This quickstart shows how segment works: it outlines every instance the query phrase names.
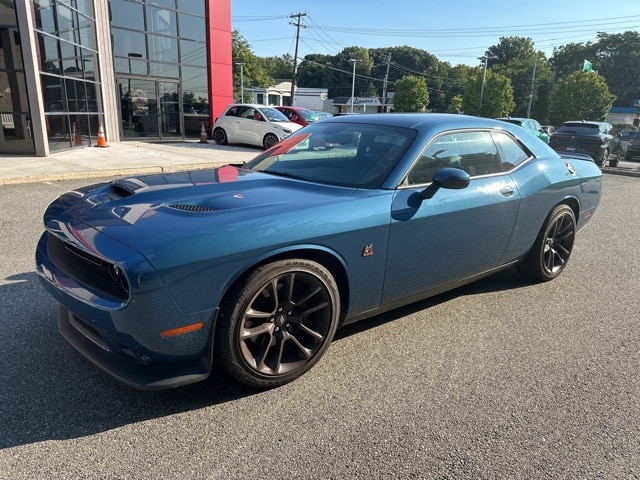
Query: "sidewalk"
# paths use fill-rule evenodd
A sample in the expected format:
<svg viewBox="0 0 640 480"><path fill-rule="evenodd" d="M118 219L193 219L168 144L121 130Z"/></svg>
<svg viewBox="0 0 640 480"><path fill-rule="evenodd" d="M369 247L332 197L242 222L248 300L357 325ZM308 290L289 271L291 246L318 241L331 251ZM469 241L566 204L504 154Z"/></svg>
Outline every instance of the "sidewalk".
<svg viewBox="0 0 640 480"><path fill-rule="evenodd" d="M51 154L47 157L0 156L0 185L30 183L68 179L86 179L109 176L124 176L136 174L199 169L214 167L230 163L240 163L251 160L264 150L256 147L233 145L220 146L212 142L202 144L195 140L180 142L158 142L154 143L137 141L115 142L105 148L85 147ZM624 162L623 166L602 168L604 173L640 177L640 163Z"/></svg>
<svg viewBox="0 0 640 480"><path fill-rule="evenodd" d="M105 148L85 147L54 153L47 157L5 156L0 157L0 185L4 185L70 179L85 179L108 176L124 176L134 174L199 169L214 167L230 163L240 163L250 160L263 151L262 149L236 145L221 146L214 143L202 144L196 140L183 142L155 143L134 141L114 142Z"/></svg>

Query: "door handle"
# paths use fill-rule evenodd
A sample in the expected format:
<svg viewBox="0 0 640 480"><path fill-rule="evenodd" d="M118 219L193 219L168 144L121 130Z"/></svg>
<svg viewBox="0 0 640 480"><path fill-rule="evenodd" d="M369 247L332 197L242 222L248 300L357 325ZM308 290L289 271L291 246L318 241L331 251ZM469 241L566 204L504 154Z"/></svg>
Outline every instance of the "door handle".
<svg viewBox="0 0 640 480"><path fill-rule="evenodd" d="M500 192L503 196L508 197L513 196L514 194L514 190L512 186L510 185L504 185L500 190Z"/></svg>

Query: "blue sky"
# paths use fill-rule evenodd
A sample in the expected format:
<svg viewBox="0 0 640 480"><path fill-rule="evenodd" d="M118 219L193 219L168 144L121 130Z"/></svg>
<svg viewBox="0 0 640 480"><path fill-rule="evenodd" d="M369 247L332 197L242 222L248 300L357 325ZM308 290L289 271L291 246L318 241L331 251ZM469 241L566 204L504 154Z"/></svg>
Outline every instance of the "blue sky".
<svg viewBox="0 0 640 480"><path fill-rule="evenodd" d="M341 0L231 0L232 28L238 30L250 44L255 54L259 56L294 55L296 27L290 25L289 15L303 13L302 23L308 27L301 29L298 57L313 53L334 55L349 46L376 48L406 45L422 49L453 65L462 64L479 65L479 59L489 46L498 44L500 37L519 36L532 38L537 49L545 52L549 58L554 48L561 45L595 40L598 31L613 34L631 30L640 32L640 0L531 0L527 1L509 0L369 0L365 1Z"/></svg>

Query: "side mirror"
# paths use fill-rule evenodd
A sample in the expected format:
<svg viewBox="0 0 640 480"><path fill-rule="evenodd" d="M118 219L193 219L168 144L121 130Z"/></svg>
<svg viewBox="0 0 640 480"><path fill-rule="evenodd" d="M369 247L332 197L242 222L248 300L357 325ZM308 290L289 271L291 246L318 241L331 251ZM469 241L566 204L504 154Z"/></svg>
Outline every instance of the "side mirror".
<svg viewBox="0 0 640 480"><path fill-rule="evenodd" d="M431 199L440 188L453 189L464 189L470 184L470 177L468 173L463 170L456 168L446 167L437 171L434 175L431 185L421 192L421 197L424 199Z"/></svg>

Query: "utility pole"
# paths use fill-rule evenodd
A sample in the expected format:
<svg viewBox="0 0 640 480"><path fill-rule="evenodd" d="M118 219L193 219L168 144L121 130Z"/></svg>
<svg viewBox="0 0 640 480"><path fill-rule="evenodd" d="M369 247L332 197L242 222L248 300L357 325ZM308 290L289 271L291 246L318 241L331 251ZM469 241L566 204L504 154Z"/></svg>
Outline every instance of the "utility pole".
<svg viewBox="0 0 640 480"><path fill-rule="evenodd" d="M352 87L351 98L351 113L355 112L354 111L354 98L355 86L356 66L357 62L362 61L358 59L350 59L349 61L353 63Z"/></svg>
<svg viewBox="0 0 640 480"><path fill-rule="evenodd" d="M240 66L240 73L241 87L240 92L241 90L240 103L244 103L244 83L243 76L244 78L243 72L243 68L244 62L236 62L235 64Z"/></svg>
<svg viewBox="0 0 640 480"><path fill-rule="evenodd" d="M387 64L386 73L383 82L382 101L383 109L383 113L387 113L387 107L385 102L386 100L387 87L388 77L390 65L391 58L391 54L390 52L387 60Z"/></svg>
<svg viewBox="0 0 640 480"><path fill-rule="evenodd" d="M297 27L296 33L296 37L294 59L293 70L291 84L290 101L292 107L294 104L294 98L296 82L297 67L298 47L300 32L300 27L306 28L306 26L301 23L301 17L308 15L305 13L297 13L289 16L289 18L297 18L296 24L291 22L289 24Z"/></svg>
<svg viewBox="0 0 640 480"><path fill-rule="evenodd" d="M529 98L527 113L527 118L530 118L532 105L532 101L534 93L535 80L537 63L537 52L534 52L534 62L532 78L531 85L531 92Z"/></svg>
<svg viewBox="0 0 640 480"><path fill-rule="evenodd" d="M487 68L489 58L492 58L488 55L483 56L478 59L485 61L484 62L484 66L482 82L481 87L478 116L482 116L482 108L484 92L485 84L486 80Z"/></svg>

